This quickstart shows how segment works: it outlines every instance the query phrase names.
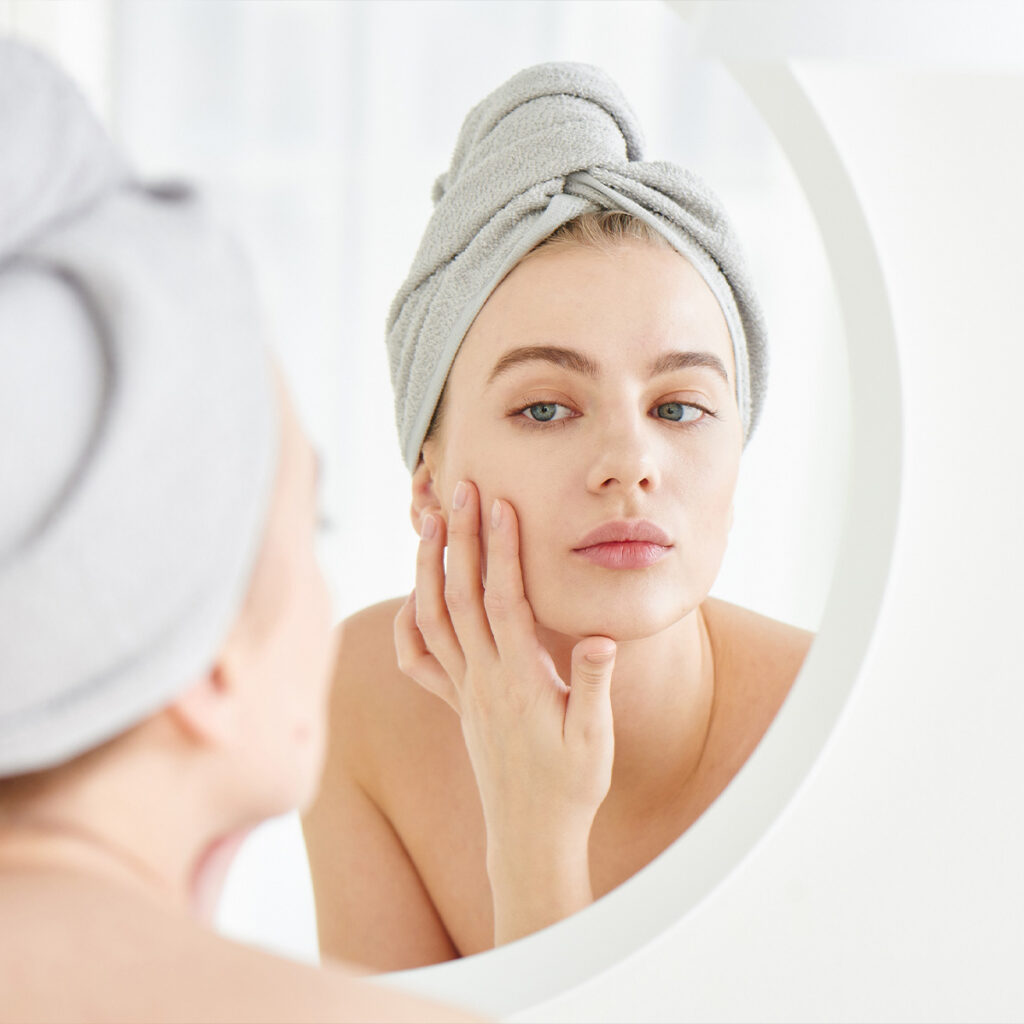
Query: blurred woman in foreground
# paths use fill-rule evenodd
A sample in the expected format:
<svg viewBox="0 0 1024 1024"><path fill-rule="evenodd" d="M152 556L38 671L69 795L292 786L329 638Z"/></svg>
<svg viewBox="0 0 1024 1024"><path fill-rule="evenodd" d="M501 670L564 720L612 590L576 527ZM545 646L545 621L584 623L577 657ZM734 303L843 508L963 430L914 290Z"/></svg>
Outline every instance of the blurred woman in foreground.
<svg viewBox="0 0 1024 1024"><path fill-rule="evenodd" d="M225 872L243 836L262 819L310 803L323 761L331 621L327 591L315 560L316 461L261 338L254 298L241 257L188 188L147 189L134 182L73 88L36 54L0 40L0 439L0 1017L4 1020L452 1020L458 1014L364 984L341 966L318 971L223 940L206 927Z"/></svg>

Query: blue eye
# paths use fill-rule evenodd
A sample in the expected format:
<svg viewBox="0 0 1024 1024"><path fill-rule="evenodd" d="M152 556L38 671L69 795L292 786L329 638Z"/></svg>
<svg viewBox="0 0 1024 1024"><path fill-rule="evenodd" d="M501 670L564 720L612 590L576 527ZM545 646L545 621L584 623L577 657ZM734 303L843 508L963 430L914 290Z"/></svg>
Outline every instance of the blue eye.
<svg viewBox="0 0 1024 1024"><path fill-rule="evenodd" d="M571 410L566 406L556 403L537 403L524 408L521 412L533 421L545 423L564 419L571 414Z"/></svg>
<svg viewBox="0 0 1024 1024"><path fill-rule="evenodd" d="M704 412L700 407L678 402L660 403L656 408L658 418L679 422L691 422L700 418Z"/></svg>

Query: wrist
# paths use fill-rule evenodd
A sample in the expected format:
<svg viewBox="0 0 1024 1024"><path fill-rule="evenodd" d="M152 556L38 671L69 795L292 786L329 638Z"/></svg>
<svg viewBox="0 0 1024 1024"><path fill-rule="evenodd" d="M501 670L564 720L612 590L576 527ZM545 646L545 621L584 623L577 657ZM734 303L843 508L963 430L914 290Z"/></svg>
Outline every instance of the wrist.
<svg viewBox="0 0 1024 1024"><path fill-rule="evenodd" d="M487 834L486 867L491 881L537 880L545 877L560 878L574 877L585 867L589 875L589 839L592 821L585 821L571 824L563 820L548 828L536 823L527 827L498 826L488 821Z"/></svg>
<svg viewBox="0 0 1024 1024"><path fill-rule="evenodd" d="M573 883L583 877L589 885L589 856L587 839L569 842L563 840L553 843L534 840L512 844L488 843L486 867L492 887L546 886L551 887Z"/></svg>
<svg viewBox="0 0 1024 1024"><path fill-rule="evenodd" d="M519 857L510 851L488 856L487 865L492 894L494 917L494 940L496 946L528 935L572 915L594 902L586 845L573 849L563 845L543 853L535 848Z"/></svg>

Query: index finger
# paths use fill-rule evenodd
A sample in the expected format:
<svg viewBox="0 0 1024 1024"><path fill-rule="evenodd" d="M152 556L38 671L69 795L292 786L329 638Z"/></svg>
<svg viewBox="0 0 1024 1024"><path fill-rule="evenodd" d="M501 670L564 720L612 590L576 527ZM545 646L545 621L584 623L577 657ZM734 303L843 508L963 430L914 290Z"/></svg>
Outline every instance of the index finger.
<svg viewBox="0 0 1024 1024"><path fill-rule="evenodd" d="M444 591L448 613L462 649L468 659L489 655L493 656L494 647L483 603L483 588L481 580L479 494L475 485L468 481L460 481L454 493L447 534L448 552Z"/></svg>
<svg viewBox="0 0 1024 1024"><path fill-rule="evenodd" d="M496 498L491 509L491 526L487 547L487 573L484 602L492 634L499 652L503 658L511 658L521 651L525 640L537 640L534 616L525 595L519 551L518 519L511 504Z"/></svg>

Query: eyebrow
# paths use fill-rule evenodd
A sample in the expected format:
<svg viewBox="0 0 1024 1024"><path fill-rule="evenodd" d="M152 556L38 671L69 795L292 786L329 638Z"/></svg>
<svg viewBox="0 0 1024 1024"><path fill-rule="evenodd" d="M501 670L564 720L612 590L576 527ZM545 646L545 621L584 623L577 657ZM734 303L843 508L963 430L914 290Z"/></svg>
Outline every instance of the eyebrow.
<svg viewBox="0 0 1024 1024"><path fill-rule="evenodd" d="M500 358L490 373L487 383L492 383L495 379L515 366L528 362L541 361L550 363L579 374L591 377L599 376L599 365L580 352L574 350L556 346L528 346L511 350Z"/></svg>
<svg viewBox="0 0 1024 1024"><path fill-rule="evenodd" d="M675 351L664 354L652 363L649 370L651 376L655 376L673 371L698 367L708 368L720 375L726 384L730 384L728 373L720 358L711 353L696 351Z"/></svg>
<svg viewBox="0 0 1024 1024"><path fill-rule="evenodd" d="M588 377L597 377L600 373L600 366L584 354L572 349L556 346L526 346L509 351L498 360L488 377L487 384L493 383L496 378L520 364L536 361L546 362ZM650 377L678 370L699 367L709 368L722 377L726 384L730 383L728 373L722 361L712 353L697 351L673 351L658 357L649 367Z"/></svg>

